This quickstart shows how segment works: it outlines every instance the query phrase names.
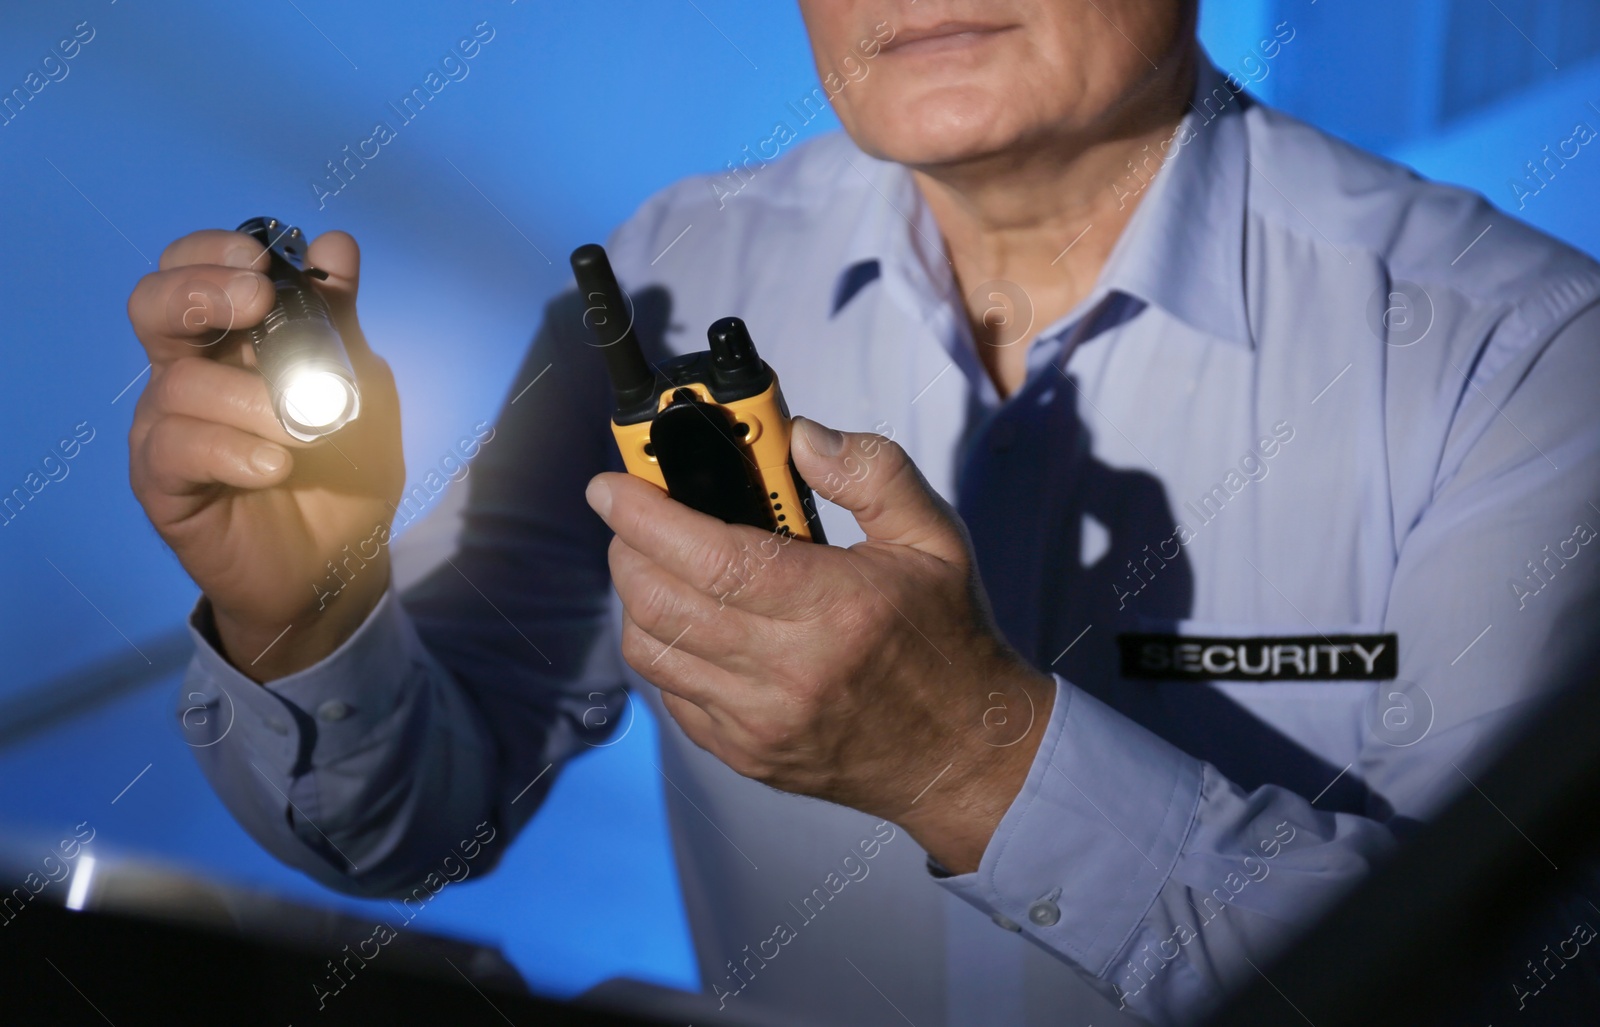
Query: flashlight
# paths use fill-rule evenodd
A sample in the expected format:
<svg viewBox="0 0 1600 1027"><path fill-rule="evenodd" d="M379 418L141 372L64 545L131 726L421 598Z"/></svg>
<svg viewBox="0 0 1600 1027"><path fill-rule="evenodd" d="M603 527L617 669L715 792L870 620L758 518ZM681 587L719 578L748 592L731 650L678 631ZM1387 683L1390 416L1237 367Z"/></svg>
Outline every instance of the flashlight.
<svg viewBox="0 0 1600 1027"><path fill-rule="evenodd" d="M590 243L573 251L570 260L585 306L584 321L606 361L616 402L611 426L628 472L660 486L675 500L727 522L751 525L790 537L826 543L812 492L790 460L791 420L776 374L759 356L745 322L735 317L721 318L708 329L709 350L675 356L652 368L633 330L631 314L603 247Z"/></svg>
<svg viewBox="0 0 1600 1027"><path fill-rule="evenodd" d="M325 301L310 282L328 278L327 271L305 267L306 241L300 229L270 218L253 218L236 229L262 242L269 265L264 269L275 290L275 304L260 324L248 329L259 371L268 382L274 413L286 431L298 440L310 442L334 432L357 417L361 403L353 368Z"/></svg>

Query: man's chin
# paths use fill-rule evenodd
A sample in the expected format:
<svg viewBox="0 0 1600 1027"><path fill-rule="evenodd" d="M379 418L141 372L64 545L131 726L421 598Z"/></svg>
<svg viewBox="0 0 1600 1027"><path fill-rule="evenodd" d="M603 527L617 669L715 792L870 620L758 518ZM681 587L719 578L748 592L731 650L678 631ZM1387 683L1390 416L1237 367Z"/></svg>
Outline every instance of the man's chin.
<svg viewBox="0 0 1600 1027"><path fill-rule="evenodd" d="M852 134L864 151L877 157L916 168L957 165L990 157L1005 150L1016 135L1006 126L1005 107L986 94L965 90L941 90L941 96L926 96L904 103L886 103L872 119L858 119ZM863 131L862 120L872 120L871 130Z"/></svg>

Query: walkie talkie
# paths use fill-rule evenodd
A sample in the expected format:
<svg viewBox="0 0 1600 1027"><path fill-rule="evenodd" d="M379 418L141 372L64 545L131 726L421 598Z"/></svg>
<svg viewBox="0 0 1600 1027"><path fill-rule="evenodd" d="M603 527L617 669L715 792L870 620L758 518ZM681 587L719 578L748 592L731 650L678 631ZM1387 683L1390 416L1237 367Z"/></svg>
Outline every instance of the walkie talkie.
<svg viewBox="0 0 1600 1027"><path fill-rule="evenodd" d="M584 320L606 361L616 400L611 426L628 472L664 488L672 499L729 523L744 524L800 539L826 543L812 491L793 466L790 456L791 420L776 375L759 356L744 322L735 317L720 318L708 330L709 350L675 356L652 368L633 330L632 316L603 247L590 243L574 250L570 260L585 307Z"/></svg>

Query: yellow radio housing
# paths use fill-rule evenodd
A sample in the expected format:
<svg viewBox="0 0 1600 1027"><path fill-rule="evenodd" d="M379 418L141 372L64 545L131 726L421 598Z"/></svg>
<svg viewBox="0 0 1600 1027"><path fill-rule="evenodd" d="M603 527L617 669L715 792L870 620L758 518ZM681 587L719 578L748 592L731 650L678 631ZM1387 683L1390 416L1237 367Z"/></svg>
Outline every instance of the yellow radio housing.
<svg viewBox="0 0 1600 1027"><path fill-rule="evenodd" d="M790 462L791 423L775 376L771 386L755 397L718 405L705 383L692 382L661 393L657 407L658 413L669 405L678 389L688 389L707 405L720 406L734 420L743 457L759 475L779 533L792 535L803 540L814 540ZM613 432L628 472L668 491L668 484L651 443L652 420L626 424L612 423Z"/></svg>

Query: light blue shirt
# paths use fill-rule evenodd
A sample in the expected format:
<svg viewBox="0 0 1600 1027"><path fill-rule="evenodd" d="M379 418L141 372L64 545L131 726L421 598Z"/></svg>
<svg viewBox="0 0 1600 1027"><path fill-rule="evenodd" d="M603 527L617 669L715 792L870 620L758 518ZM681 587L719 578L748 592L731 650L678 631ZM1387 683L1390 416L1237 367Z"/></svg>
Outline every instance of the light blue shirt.
<svg viewBox="0 0 1600 1027"><path fill-rule="evenodd" d="M1141 202L1088 298L1030 343L1026 385L1003 402L980 365L936 224L904 168L867 157L843 135L824 136L755 171L739 190L722 175L679 182L651 199L608 242L646 343L659 355L704 348L704 327L725 314L744 317L795 411L837 428L891 433L968 522L997 619L1016 648L1059 683L1034 766L973 874L929 878L909 838L884 843L874 874L832 900L866 941L850 950L874 997L841 962L795 905L870 825L858 814L750 785L693 748L663 716L663 771L706 990L837 1022L888 1022L887 999L917 1022L1057 1022L1066 1011L1010 970L979 967L990 951L1021 961L1018 933L1086 977L1108 999L1158 1023L1191 1021L1395 846L1397 833L1464 787L1494 738L1533 698L1600 608L1600 407L1600 267L1466 192L1428 182L1229 91L1208 67L1159 175L1155 158L1108 188ZM277 856L334 887L372 895L408 889L482 820L513 834L535 810L559 764L625 722L623 688L654 693L619 662L602 524L582 499L590 475L619 465L608 431L608 388L570 293L554 302L471 473L463 524L452 559L402 596L392 589L356 635L323 663L262 688L242 677L210 645L204 601L193 616L198 651L183 693L236 708L225 738L195 750L215 789L247 829ZM1201 674L1268 665L1255 680L1151 680L1123 677L1118 637L1141 632L1222 640L1166 652ZM1333 635L1387 635L1398 650L1395 680L1311 680L1299 668L1365 658ZM834 545L862 538L848 514L824 503L822 518ZM780 916L803 936L750 969ZM1249 641L1266 635L1313 639L1278 653ZM938 905L942 887L993 920Z"/></svg>

